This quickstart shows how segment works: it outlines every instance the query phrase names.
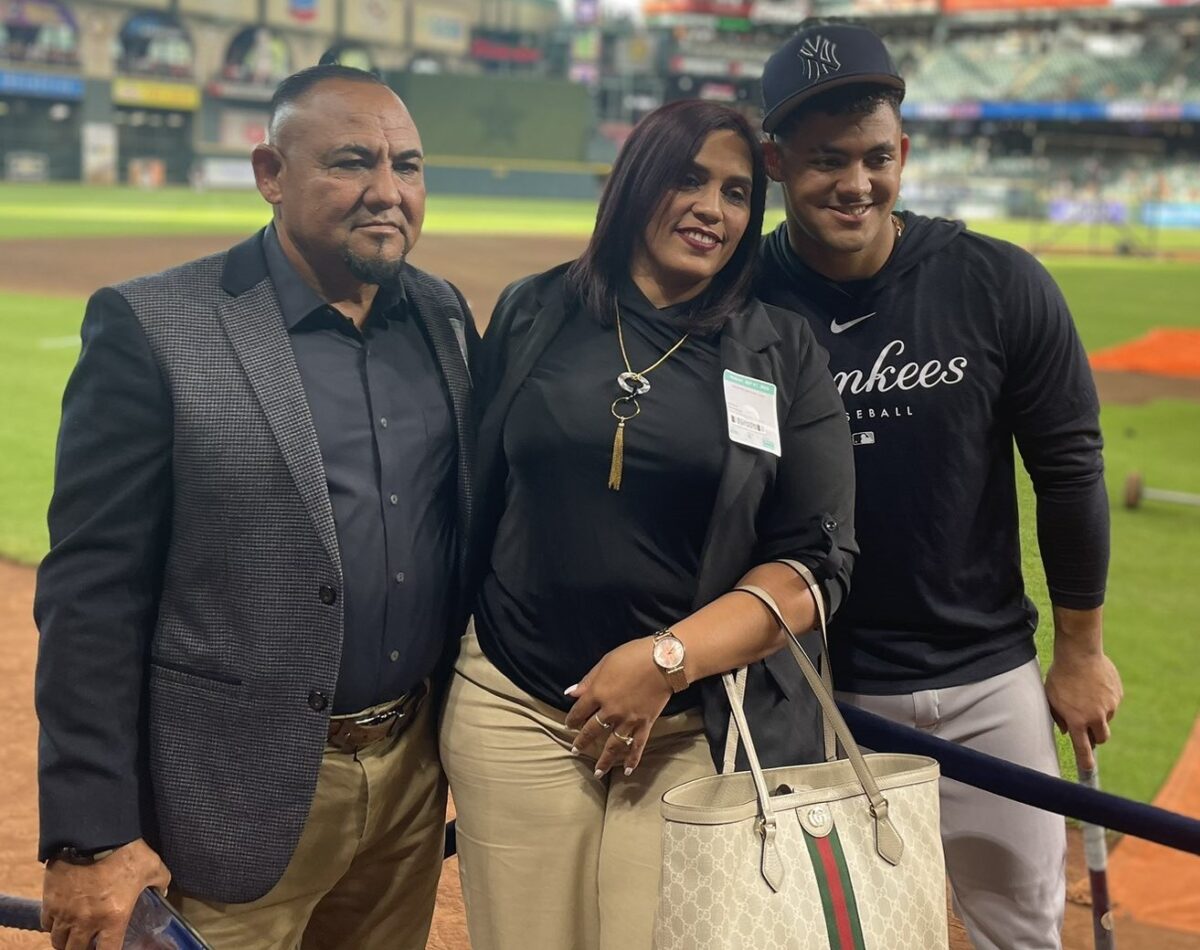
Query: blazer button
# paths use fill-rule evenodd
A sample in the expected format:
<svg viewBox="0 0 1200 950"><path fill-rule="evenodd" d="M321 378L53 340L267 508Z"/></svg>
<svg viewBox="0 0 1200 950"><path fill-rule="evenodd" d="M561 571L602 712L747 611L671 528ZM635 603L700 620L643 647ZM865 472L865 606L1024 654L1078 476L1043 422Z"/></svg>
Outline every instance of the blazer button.
<svg viewBox="0 0 1200 950"><path fill-rule="evenodd" d="M337 589L329 585L321 585L319 589L319 598L322 604L327 605L333 605L337 599Z"/></svg>
<svg viewBox="0 0 1200 950"><path fill-rule="evenodd" d="M838 528L838 523L836 519L829 517L824 520L823 527L827 532L832 532Z"/></svg>
<svg viewBox="0 0 1200 950"><path fill-rule="evenodd" d="M317 690L312 690L308 695L308 704L313 711L317 712L321 712L328 706L328 699L325 694Z"/></svg>

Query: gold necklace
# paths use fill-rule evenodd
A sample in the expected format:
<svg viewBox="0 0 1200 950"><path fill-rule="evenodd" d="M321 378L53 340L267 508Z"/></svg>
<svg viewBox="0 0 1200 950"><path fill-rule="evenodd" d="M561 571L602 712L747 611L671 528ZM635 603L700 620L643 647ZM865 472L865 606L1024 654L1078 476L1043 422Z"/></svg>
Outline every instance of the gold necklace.
<svg viewBox="0 0 1200 950"><path fill-rule="evenodd" d="M610 408L611 414L618 420L614 438L608 483L608 489L620 491L623 475L624 445L624 435L626 423L640 414L641 410L637 397L646 394L651 388L646 375L661 365L681 347L691 334L686 333L657 360L642 371L634 371L629 360L623 338L619 305L614 301L618 341L625 369L616 379L618 386L626 393L614 400Z"/></svg>

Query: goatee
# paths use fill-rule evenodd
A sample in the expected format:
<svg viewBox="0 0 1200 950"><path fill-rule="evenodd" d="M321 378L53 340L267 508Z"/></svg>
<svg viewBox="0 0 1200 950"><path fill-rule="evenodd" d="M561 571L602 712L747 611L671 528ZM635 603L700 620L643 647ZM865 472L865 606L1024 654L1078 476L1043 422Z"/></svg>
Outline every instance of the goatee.
<svg viewBox="0 0 1200 950"><path fill-rule="evenodd" d="M364 283L387 287L391 287L398 283L406 263L406 253L394 259L379 256L365 257L357 254L348 248L343 248L343 259L353 276Z"/></svg>

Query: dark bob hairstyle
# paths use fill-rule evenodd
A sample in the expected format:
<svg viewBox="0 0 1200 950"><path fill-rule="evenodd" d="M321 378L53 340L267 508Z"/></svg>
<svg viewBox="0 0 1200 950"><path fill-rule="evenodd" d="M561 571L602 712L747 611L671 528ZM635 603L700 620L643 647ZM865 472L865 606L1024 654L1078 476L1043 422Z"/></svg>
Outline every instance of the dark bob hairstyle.
<svg viewBox="0 0 1200 950"><path fill-rule="evenodd" d="M649 225L667 197L681 183L710 134L728 129L743 138L752 159L752 180L748 226L732 256L696 302L696 308L684 322L688 329L704 332L719 330L728 320L745 312L750 304L765 204L767 178L760 145L746 117L725 105L694 99L672 102L651 112L637 124L617 157L601 197L594 231L585 252L568 268L567 281L572 301L605 324L611 324L619 289L629 275L632 262Z"/></svg>

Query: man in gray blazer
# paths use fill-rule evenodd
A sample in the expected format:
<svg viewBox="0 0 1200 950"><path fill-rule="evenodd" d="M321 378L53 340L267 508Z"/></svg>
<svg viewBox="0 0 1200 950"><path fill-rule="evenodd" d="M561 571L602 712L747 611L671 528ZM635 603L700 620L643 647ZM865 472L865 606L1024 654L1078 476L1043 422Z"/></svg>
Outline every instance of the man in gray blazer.
<svg viewBox="0 0 1200 950"><path fill-rule="evenodd" d="M463 352L471 316L455 288L404 263L423 226L425 195L420 137L402 101L373 75L332 64L305 70L282 82L272 102L269 141L252 154L258 190L273 207L273 224L230 251L97 292L86 307L81 356L66 390L50 516L51 549L39 572L35 611L41 636L35 693L40 721L41 858L46 861L43 921L55 947L117 949L139 892L171 883L170 898L215 947L425 947L442 856L446 789L436 755L433 688L465 622L461 592L471 492L470 385Z"/></svg>

